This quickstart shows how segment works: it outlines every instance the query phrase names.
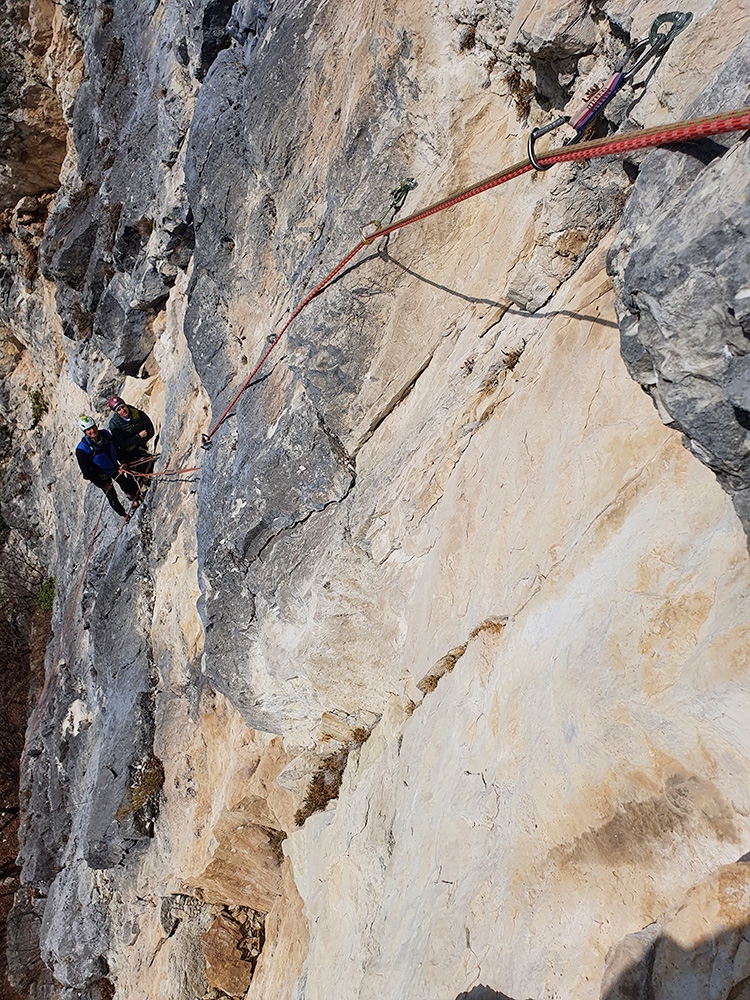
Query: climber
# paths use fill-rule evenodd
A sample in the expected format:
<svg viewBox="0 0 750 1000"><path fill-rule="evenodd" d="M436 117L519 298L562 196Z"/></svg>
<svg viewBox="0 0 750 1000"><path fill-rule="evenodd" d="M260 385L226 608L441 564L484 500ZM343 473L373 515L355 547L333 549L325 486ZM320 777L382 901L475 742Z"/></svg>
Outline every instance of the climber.
<svg viewBox="0 0 750 1000"><path fill-rule="evenodd" d="M77 422L84 435L76 449L76 457L84 478L103 490L112 509L119 515L127 519L130 515L124 509L114 488L115 479L131 501L133 510L141 501L142 495L137 483L127 472L118 459L116 449L111 436L107 430L99 429L93 418L87 415L82 415Z"/></svg>
<svg viewBox="0 0 750 1000"><path fill-rule="evenodd" d="M149 453L146 442L154 436L154 426L146 413L128 405L120 396L113 396L108 402L108 406L112 413L108 425L108 429L114 442L119 460L127 464L134 475L152 472L155 460Z"/></svg>

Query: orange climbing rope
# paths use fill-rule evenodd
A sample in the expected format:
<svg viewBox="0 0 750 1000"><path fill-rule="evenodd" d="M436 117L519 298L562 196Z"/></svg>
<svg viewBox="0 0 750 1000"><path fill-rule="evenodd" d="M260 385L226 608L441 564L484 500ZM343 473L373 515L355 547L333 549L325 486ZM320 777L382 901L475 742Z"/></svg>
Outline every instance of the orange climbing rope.
<svg viewBox="0 0 750 1000"><path fill-rule="evenodd" d="M70 609L63 627L52 663L37 704L30 718L21 758L22 762L25 758L29 743L37 728L40 719L49 705L62 679L62 673L60 669L60 656L66 636L72 620L90 559L99 534L99 528L107 501L106 495L102 501L98 516L93 529L92 536L77 583L76 587L70 602ZM199 466L174 470L170 469L151 473L140 472L134 473L140 478L153 479L167 475L177 475L201 470ZM128 516L122 520L112 546L114 546L130 516L139 505L132 500ZM151 455L124 466L129 469L144 462L154 460L159 455Z"/></svg>
<svg viewBox="0 0 750 1000"><path fill-rule="evenodd" d="M740 131L750 128L750 107L617 136L556 148L546 154L535 156L538 168L546 168L556 163L586 160ZM229 404L208 432L202 436L202 448L208 448L214 435L223 423L291 324L310 302L332 282L360 251L377 239L425 219L537 168L527 158L492 176L385 227L379 225L371 235L365 236L299 303L285 322ZM60 639L52 668L43 689L40 701L31 718L22 758L41 715L48 705L61 679L57 663L96 540L105 502L103 501L83 567ZM154 478L200 471L200 466L147 473L134 473L140 478ZM146 462L156 456L147 456Z"/></svg>
<svg viewBox="0 0 750 1000"><path fill-rule="evenodd" d="M709 136L745 130L750 127L750 107L620 135L558 148L535 158L540 168L545 168L557 163L585 160L620 154L646 148L689 141ZM229 404L208 432L202 435L201 446L205 449L210 447L211 440L290 326L312 299L328 286L362 249L377 239L425 219L535 169L531 161L527 158L484 180L437 202L398 221L377 229L370 235L362 239L299 303L285 322Z"/></svg>

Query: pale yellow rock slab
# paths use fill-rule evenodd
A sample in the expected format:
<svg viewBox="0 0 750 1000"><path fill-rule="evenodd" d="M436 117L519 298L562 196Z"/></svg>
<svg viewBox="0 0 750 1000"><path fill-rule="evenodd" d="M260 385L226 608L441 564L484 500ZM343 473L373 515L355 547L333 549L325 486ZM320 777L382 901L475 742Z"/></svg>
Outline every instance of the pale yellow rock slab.
<svg viewBox="0 0 750 1000"><path fill-rule="evenodd" d="M688 891L684 901L660 919L659 928L661 935L656 947L653 971L652 987L655 1000L723 1000L728 997L739 1000L747 996L750 978L750 942L747 935L750 922L750 865L744 863L725 866Z"/></svg>
<svg viewBox="0 0 750 1000"><path fill-rule="evenodd" d="M624 933L648 923L711 867L736 859L748 834L748 731L747 664L742 655L748 628L746 605L750 574L745 538L729 501L710 474L659 421L651 403L623 370L601 258L594 256L578 276L576 290L552 301L546 317L513 320L526 349L503 383L503 403L476 431L448 474L440 498L404 543L418 565L395 563L391 573L411 588L403 613L407 623L404 658L417 681L456 643L467 643L466 651L404 726L402 740L384 740L381 759L361 757L354 788L344 790L334 813L312 818L287 844L313 933L307 968L307 997L339 996L330 984L345 981L361 998L454 995L480 982L513 996L596 997L606 952ZM408 423L420 406L419 385L397 417ZM472 633L484 620L507 618L506 628ZM403 468L401 486L417 473Z"/></svg>

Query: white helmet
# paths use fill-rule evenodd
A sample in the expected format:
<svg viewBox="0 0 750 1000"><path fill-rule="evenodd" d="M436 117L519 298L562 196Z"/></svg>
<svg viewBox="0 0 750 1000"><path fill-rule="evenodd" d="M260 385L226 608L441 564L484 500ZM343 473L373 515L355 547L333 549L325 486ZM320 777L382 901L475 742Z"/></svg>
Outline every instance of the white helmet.
<svg viewBox="0 0 750 1000"><path fill-rule="evenodd" d="M84 432L89 429L96 426L96 422L91 416L85 415L81 415L78 420L79 425L80 429Z"/></svg>

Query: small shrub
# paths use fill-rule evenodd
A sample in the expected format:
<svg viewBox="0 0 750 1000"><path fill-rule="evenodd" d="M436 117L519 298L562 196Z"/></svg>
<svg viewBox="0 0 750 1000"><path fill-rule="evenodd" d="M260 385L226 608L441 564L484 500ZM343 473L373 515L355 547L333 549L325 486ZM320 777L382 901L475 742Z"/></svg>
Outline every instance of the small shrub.
<svg viewBox="0 0 750 1000"><path fill-rule="evenodd" d="M45 398L41 389L34 389L29 392L29 397L31 402L33 423L34 428L39 423L45 413L49 412L49 405Z"/></svg>
<svg viewBox="0 0 750 1000"><path fill-rule="evenodd" d="M517 365L522 355L526 345L524 344L523 345L507 352L505 356L505 368L509 371L513 371Z"/></svg>
<svg viewBox="0 0 750 1000"><path fill-rule="evenodd" d="M38 595L37 602L45 611L52 612L56 590L56 582L54 577L48 577L43 583Z"/></svg>

